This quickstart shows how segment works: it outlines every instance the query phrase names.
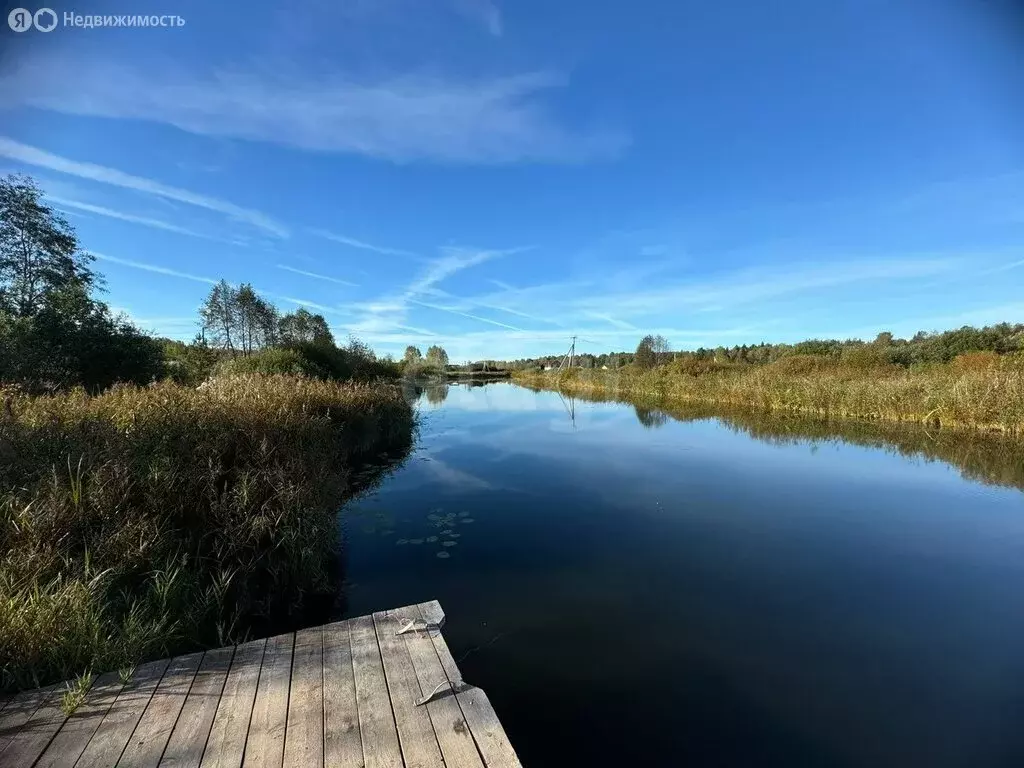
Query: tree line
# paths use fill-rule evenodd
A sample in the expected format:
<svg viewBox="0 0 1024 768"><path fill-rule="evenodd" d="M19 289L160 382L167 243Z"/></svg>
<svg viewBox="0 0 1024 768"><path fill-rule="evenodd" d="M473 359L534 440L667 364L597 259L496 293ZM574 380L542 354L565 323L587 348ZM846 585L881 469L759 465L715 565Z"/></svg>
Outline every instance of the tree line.
<svg viewBox="0 0 1024 768"><path fill-rule="evenodd" d="M442 346L434 345L428 347L425 357L417 346L411 345L406 347L402 362L406 374L412 375L421 374L442 373L446 371L449 365L449 356Z"/></svg>
<svg viewBox="0 0 1024 768"><path fill-rule="evenodd" d="M648 335L641 339L634 351L613 352L596 355L584 352L574 357L573 366L582 368L615 369L630 365L642 368L650 368L676 360L741 365L763 365L796 355L810 355L832 359L843 359L858 356L905 367L933 363L947 363L960 355L973 352L989 352L1000 355L1024 351L1024 324L1006 322L980 328L969 326L942 332L920 331L909 339L897 338L890 332L880 332L872 342L856 339L811 339L795 343L759 343L672 352L670 343L662 336ZM502 364L514 370L541 370L558 367L564 358L563 354L513 360Z"/></svg>
<svg viewBox="0 0 1024 768"><path fill-rule="evenodd" d="M389 358L379 359L367 345L353 338L343 347L338 347L326 319L304 308L284 314L246 282L236 286L222 280L213 286L200 307L197 320L199 331L190 343L146 335L124 315L115 315L97 295L103 290L102 278L92 269L95 259L82 248L76 233L64 217L45 204L43 191L30 176L11 174L0 179L0 383L13 383L32 393L46 393L79 386L96 393L118 382L144 384L167 377L189 384L199 383L217 369L274 373L298 373L328 378L372 378L397 375L398 367Z"/></svg>
<svg viewBox="0 0 1024 768"><path fill-rule="evenodd" d="M82 250L74 230L63 217L43 203L43 192L30 177L12 174L0 179L0 382L15 382L30 391L50 391L78 385L93 390L103 389L116 381L147 382L160 375L163 363L160 345L132 325L125 316L114 315L96 295L102 290L102 279L91 268L95 258Z"/></svg>

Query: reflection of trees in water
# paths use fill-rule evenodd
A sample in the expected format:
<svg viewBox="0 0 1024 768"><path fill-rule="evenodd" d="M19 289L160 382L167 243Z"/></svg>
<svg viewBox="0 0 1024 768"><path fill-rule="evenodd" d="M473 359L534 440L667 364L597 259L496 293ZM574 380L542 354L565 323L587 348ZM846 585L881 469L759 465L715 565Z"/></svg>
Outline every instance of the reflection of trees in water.
<svg viewBox="0 0 1024 768"><path fill-rule="evenodd" d="M996 433L946 428L928 429L922 425L848 419L819 419L778 411L767 411L750 408L673 403L655 398L619 397L586 391L574 395L590 402L618 402L633 405L642 424L649 426L640 412L656 412L679 421L716 419L733 430L772 444L845 442L884 450L904 456L942 461L958 468L966 479L1024 490L1024 440Z"/></svg>
<svg viewBox="0 0 1024 768"><path fill-rule="evenodd" d="M424 390L424 388L410 379L402 379L401 386L403 396L406 402L410 404L414 404L418 401Z"/></svg>
<svg viewBox="0 0 1024 768"><path fill-rule="evenodd" d="M637 418L641 425L648 429L661 427L668 421L668 416L662 409L656 409L646 408L635 404L634 408Z"/></svg>
<svg viewBox="0 0 1024 768"><path fill-rule="evenodd" d="M446 399L449 393L449 386L446 384L428 386L425 390L426 398L429 403L433 405L437 405L443 403Z"/></svg>

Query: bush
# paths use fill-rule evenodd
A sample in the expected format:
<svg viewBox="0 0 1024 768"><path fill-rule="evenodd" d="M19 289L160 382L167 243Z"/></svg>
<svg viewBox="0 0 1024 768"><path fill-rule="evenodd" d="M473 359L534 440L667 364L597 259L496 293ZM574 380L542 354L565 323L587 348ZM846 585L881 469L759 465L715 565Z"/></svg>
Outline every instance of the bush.
<svg viewBox="0 0 1024 768"><path fill-rule="evenodd" d="M0 684L7 689L33 687L71 677L87 669L105 670L203 647L223 645L244 637L247 631L264 635L295 624L314 593L334 593L337 511L345 498L358 489L359 465L385 451L408 451L414 418L397 387L331 383L300 377L239 375L210 381L197 389L164 382L147 387L119 386L93 398L80 389L63 395L32 398L7 387L0 394L0 553Z"/></svg>
<svg viewBox="0 0 1024 768"><path fill-rule="evenodd" d="M238 357L223 361L214 368L214 376L221 377L257 374L264 375L285 375L304 376L322 379L330 378L329 372L297 349L286 349L272 348L259 351L248 356Z"/></svg>

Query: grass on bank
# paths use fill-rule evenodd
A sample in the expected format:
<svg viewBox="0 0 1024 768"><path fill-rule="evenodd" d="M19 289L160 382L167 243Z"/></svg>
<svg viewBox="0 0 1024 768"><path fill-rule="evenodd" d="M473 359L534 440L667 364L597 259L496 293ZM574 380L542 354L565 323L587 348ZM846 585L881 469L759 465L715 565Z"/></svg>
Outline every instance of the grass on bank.
<svg viewBox="0 0 1024 768"><path fill-rule="evenodd" d="M304 609L311 597L330 590L338 544L336 518L340 504L353 490L360 464L384 451L405 451L410 444L415 420L398 387L384 384L343 384L300 377L242 375L215 379L197 389L166 382L147 387L119 386L93 398L80 391L35 398L0 389L0 671L0 684L6 691L38 686L97 670L110 670L192 649L233 642L255 625L279 626Z"/></svg>
<svg viewBox="0 0 1024 768"><path fill-rule="evenodd" d="M650 396L678 402L754 407L826 416L918 422L936 426L970 427L1016 433L1024 432L1024 354L997 355L991 352L974 352L958 356L947 364L937 363L905 367L880 360L869 348L844 357L795 354L761 366L687 357L645 370L634 365L615 370L573 369L559 373L516 372L513 378L523 383L577 393L599 393L614 396Z"/></svg>

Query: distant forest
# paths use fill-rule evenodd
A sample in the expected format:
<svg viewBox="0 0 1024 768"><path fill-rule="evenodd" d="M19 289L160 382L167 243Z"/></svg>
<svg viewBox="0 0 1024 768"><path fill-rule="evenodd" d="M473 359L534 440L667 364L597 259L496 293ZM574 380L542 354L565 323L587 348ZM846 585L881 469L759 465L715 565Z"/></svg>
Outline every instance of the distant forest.
<svg viewBox="0 0 1024 768"><path fill-rule="evenodd" d="M981 328L968 326L944 332L919 332L909 339L896 338L889 332L880 333L871 343L856 339L813 339L791 344L762 344L697 349L692 351L672 351L669 341L657 336L645 336L634 352L615 352L596 355L586 352L575 355L574 367L615 369L636 363L640 367L649 367L674 360L687 358L725 363L757 365L771 363L785 357L797 355L812 355L839 358L870 356L873 360L908 367L921 364L949 362L959 355L971 352L988 352L1006 354L1024 351L1024 324L1002 323ZM512 370L539 370L560 365L564 354L494 363Z"/></svg>

